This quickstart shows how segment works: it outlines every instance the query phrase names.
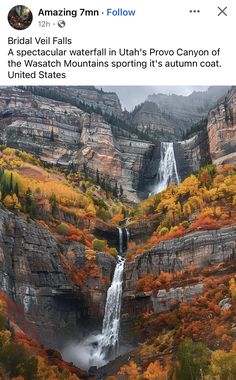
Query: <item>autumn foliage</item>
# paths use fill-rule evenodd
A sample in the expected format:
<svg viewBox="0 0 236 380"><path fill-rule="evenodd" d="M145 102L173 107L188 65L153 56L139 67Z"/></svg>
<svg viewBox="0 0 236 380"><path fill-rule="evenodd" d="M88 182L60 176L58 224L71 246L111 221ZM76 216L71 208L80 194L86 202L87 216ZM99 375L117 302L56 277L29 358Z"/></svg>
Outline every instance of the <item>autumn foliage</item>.
<svg viewBox="0 0 236 380"><path fill-rule="evenodd" d="M203 230L218 229L222 227L236 223L236 167L228 166L218 168L214 165L210 165L201 169L197 175L191 175L178 185L174 184L170 185L167 189L143 201L139 205L139 214L135 220L154 220L159 224L156 230L145 244L143 243L136 247L136 250L132 249L130 255L131 259L140 254L163 241L166 240L180 237L190 232L198 230Z"/></svg>

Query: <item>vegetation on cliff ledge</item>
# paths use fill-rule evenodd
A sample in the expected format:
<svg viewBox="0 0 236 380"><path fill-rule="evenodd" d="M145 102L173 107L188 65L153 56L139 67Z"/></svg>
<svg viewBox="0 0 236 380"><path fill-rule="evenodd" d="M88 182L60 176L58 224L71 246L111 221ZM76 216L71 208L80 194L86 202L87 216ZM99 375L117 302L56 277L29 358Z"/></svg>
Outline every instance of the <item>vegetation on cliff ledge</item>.
<svg viewBox="0 0 236 380"><path fill-rule="evenodd" d="M132 258L156 245L161 241L182 236L192 231L201 230L216 229L236 223L236 167L226 165L222 167L217 167L214 165L208 165L200 170L198 174L190 176L178 185L174 184L170 185L167 189L143 201L136 206L136 217L133 223L138 223L139 220L153 220L157 223L158 227L149 239L144 243L136 247L131 242L130 251L127 255Z"/></svg>

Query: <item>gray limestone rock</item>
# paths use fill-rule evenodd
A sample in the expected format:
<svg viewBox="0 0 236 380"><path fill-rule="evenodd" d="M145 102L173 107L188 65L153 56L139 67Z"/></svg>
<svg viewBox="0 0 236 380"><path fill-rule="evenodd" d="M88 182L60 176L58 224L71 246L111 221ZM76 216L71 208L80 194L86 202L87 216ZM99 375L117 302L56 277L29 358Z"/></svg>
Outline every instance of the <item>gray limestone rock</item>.
<svg viewBox="0 0 236 380"><path fill-rule="evenodd" d="M167 290L163 289L158 291L157 295L153 296L151 296L151 300L153 305L153 310L156 314L157 313L170 310L173 304L175 305L180 303L184 301L189 302L197 295L201 294L203 291L203 285L204 284L200 283L199 284L191 286L184 287L180 287L173 289Z"/></svg>
<svg viewBox="0 0 236 380"><path fill-rule="evenodd" d="M99 269L99 276L95 282L77 286L72 282L70 274L62 265L61 256L66 255L68 251L73 252L73 260L72 264L80 270L86 264L85 247L80 244L74 243L68 246L59 244L49 231L33 221L29 223L11 212L0 209L0 287L13 301L22 306L27 317L36 324L44 343L50 343L67 328L75 328L94 319L98 323L102 318L105 305L106 292L115 267L115 259L103 253L97 253L96 258ZM106 275L109 282L104 286L102 279Z"/></svg>
<svg viewBox="0 0 236 380"><path fill-rule="evenodd" d="M222 310L229 310L232 306L232 305L229 298L227 297L223 299L219 302L219 306L220 306Z"/></svg>

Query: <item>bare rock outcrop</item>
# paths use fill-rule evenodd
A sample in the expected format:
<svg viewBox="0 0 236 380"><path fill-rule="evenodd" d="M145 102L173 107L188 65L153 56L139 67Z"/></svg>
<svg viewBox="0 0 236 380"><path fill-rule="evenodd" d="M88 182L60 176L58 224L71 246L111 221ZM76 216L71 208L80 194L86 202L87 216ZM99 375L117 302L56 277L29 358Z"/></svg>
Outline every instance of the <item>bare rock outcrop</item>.
<svg viewBox="0 0 236 380"><path fill-rule="evenodd" d="M209 147L208 134L206 129L196 134L192 137L186 140L179 142L174 143L174 147L179 177L183 180L184 179L193 173L198 172L202 166L206 165L211 163L211 159Z"/></svg>
<svg viewBox="0 0 236 380"><path fill-rule="evenodd" d="M58 87L53 87L54 93L64 97L68 99L68 102L80 101L88 105L94 107L95 113L98 108L104 113L114 115L121 117L122 115L122 110L121 106L120 101L116 93L107 91L104 91L93 86L62 86ZM48 88L51 90L53 88Z"/></svg>
<svg viewBox="0 0 236 380"><path fill-rule="evenodd" d="M141 314L146 312L150 312L159 313L168 311L178 306L183 301L190 303L193 299L195 297L203 293L203 283L199 283L189 286L173 288L168 290L164 289L159 290L156 295L151 292L139 293L135 296L134 294L128 294L123 298L122 315L123 321L131 319Z"/></svg>
<svg viewBox="0 0 236 380"><path fill-rule="evenodd" d="M236 87L233 87L223 101L220 103L209 113L207 131L208 129L210 152L213 162L217 164L236 164Z"/></svg>
<svg viewBox="0 0 236 380"><path fill-rule="evenodd" d="M202 293L203 293L203 285L204 284L200 283L195 285L183 287L179 287L174 289L172 288L168 290L163 289L158 291L158 292L155 296L151 296L151 300L153 305L153 310L156 314L157 313L170 310L173 305L177 306L176 305L184 301L189 302L191 302L194 297Z"/></svg>
<svg viewBox="0 0 236 380"><path fill-rule="evenodd" d="M45 162L53 164L59 163L68 165L80 145L80 136L82 131L83 119L85 113L81 110L69 104L56 101L44 97L36 96L29 92L10 87L10 88L0 88L0 136L2 143L6 144L12 147L18 148L37 155Z"/></svg>

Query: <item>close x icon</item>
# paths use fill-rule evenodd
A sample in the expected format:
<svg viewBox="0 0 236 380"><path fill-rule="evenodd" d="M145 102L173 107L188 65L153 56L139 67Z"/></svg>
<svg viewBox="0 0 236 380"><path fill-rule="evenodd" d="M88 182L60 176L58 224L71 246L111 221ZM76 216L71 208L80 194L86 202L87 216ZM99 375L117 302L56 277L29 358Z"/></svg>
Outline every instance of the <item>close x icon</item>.
<svg viewBox="0 0 236 380"><path fill-rule="evenodd" d="M220 12L218 14L219 17L221 15L228 16L227 12L226 11L228 7L226 5L223 9L223 7L219 7L218 5L218 9Z"/></svg>

